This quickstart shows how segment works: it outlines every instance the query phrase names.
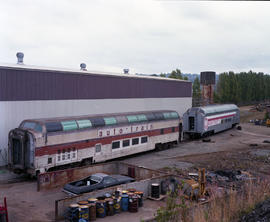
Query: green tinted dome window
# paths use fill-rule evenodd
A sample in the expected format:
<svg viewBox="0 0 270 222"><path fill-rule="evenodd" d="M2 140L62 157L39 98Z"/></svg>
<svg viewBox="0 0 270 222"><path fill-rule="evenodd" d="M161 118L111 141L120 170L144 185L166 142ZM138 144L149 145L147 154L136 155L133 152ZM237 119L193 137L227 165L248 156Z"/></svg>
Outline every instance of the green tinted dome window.
<svg viewBox="0 0 270 222"><path fill-rule="evenodd" d="M104 120L106 125L112 125L117 124L117 122L115 118L113 117L105 117Z"/></svg>
<svg viewBox="0 0 270 222"><path fill-rule="evenodd" d="M163 114L164 118L167 119L178 119L179 117L177 112L166 112L164 113Z"/></svg>
<svg viewBox="0 0 270 222"><path fill-rule="evenodd" d="M139 115L137 115L138 122L139 121L147 121L147 119L145 115L143 114Z"/></svg>
<svg viewBox="0 0 270 222"><path fill-rule="evenodd" d="M174 119L178 119L179 117L178 113L176 112L172 112L170 113L172 118Z"/></svg>
<svg viewBox="0 0 270 222"><path fill-rule="evenodd" d="M167 119L171 119L171 116L169 112L165 112L167 113L163 113L164 118Z"/></svg>
<svg viewBox="0 0 270 222"><path fill-rule="evenodd" d="M73 121L65 121L61 122L62 126L63 126L63 130L66 131L79 129L78 128L75 120Z"/></svg>
<svg viewBox="0 0 270 222"><path fill-rule="evenodd" d="M93 127L92 126L91 121L89 120L77 120L77 123L80 129L87 128Z"/></svg>
<svg viewBox="0 0 270 222"><path fill-rule="evenodd" d="M128 122L138 122L137 116L133 115L129 115L131 116L127 116Z"/></svg>

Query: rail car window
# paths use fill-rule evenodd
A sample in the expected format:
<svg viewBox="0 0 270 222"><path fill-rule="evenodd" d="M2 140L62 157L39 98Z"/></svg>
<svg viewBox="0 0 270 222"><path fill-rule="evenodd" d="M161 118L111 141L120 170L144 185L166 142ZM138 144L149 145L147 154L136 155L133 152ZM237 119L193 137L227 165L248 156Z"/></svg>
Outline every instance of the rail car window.
<svg viewBox="0 0 270 222"><path fill-rule="evenodd" d="M129 115L128 117L127 115L128 122L138 122L137 116L133 115Z"/></svg>
<svg viewBox="0 0 270 222"><path fill-rule="evenodd" d="M125 147L130 146L130 140L129 139L127 140L123 140L122 143L122 147Z"/></svg>
<svg viewBox="0 0 270 222"><path fill-rule="evenodd" d="M145 114L146 116L148 121L151 121L155 120L155 117L153 113L149 113Z"/></svg>
<svg viewBox="0 0 270 222"><path fill-rule="evenodd" d="M164 113L163 114L164 118L167 119L171 119L171 114L168 112Z"/></svg>
<svg viewBox="0 0 270 222"><path fill-rule="evenodd" d="M67 159L70 159L71 157L71 153L70 155L71 149L69 147L68 149L67 153L68 151L67 155Z"/></svg>
<svg viewBox="0 0 270 222"><path fill-rule="evenodd" d="M143 114L139 115L137 115L137 117L138 121L144 122L142 121L147 121L147 119L145 115Z"/></svg>
<svg viewBox="0 0 270 222"><path fill-rule="evenodd" d="M47 132L53 132L62 131L62 126L60 122L47 122L49 123L45 123L46 128Z"/></svg>
<svg viewBox="0 0 270 222"><path fill-rule="evenodd" d="M160 132L160 134L164 134L164 129L161 129Z"/></svg>
<svg viewBox="0 0 270 222"><path fill-rule="evenodd" d="M178 113L176 112L171 112L170 115L171 113L171 118L178 119L179 117Z"/></svg>
<svg viewBox="0 0 270 222"><path fill-rule="evenodd" d="M139 144L139 138L133 138L132 141L132 145L135 145Z"/></svg>
<svg viewBox="0 0 270 222"><path fill-rule="evenodd" d="M115 149L120 148L120 141L114 141L116 142L112 142L112 149Z"/></svg>
<svg viewBox="0 0 270 222"><path fill-rule="evenodd" d="M105 119L104 117L105 124L108 125L112 125L117 124L117 122L115 118L113 117L106 117Z"/></svg>
<svg viewBox="0 0 270 222"><path fill-rule="evenodd" d="M116 119L118 124L128 123L128 121L126 117L127 116L117 116L115 117Z"/></svg>
<svg viewBox="0 0 270 222"><path fill-rule="evenodd" d="M164 118L163 113L159 112L155 112L157 113L154 113L155 119L158 120L164 120Z"/></svg>
<svg viewBox="0 0 270 222"><path fill-rule="evenodd" d="M76 121L65 121L61 122L61 123L64 131L75 130L79 129L78 128Z"/></svg>
<svg viewBox="0 0 270 222"><path fill-rule="evenodd" d="M35 123L33 122L24 122L23 124L23 128L28 129L34 129L35 125Z"/></svg>
<svg viewBox="0 0 270 222"><path fill-rule="evenodd" d="M175 132L175 127L172 127L172 132Z"/></svg>
<svg viewBox="0 0 270 222"><path fill-rule="evenodd" d="M87 120L78 120L76 121L80 129L88 128L92 127L92 125L91 121L86 119Z"/></svg>
<svg viewBox="0 0 270 222"><path fill-rule="evenodd" d="M101 144L96 144L95 147L95 152L101 152Z"/></svg>
<svg viewBox="0 0 270 222"><path fill-rule="evenodd" d="M48 159L48 164L51 164L52 162L52 158L50 156Z"/></svg>
<svg viewBox="0 0 270 222"><path fill-rule="evenodd" d="M42 126L40 124L33 122L24 122L22 126L23 129L32 129L39 132L42 132Z"/></svg>
<svg viewBox="0 0 270 222"><path fill-rule="evenodd" d="M99 117L95 118L90 118L90 120L93 126L96 127L105 126L105 122L103 118L97 118Z"/></svg>
<svg viewBox="0 0 270 222"><path fill-rule="evenodd" d="M42 126L40 124L36 123L34 130L40 132L42 132Z"/></svg>
<svg viewBox="0 0 270 222"><path fill-rule="evenodd" d="M62 151L58 150L57 160L58 162L61 161L61 152Z"/></svg>
<svg viewBox="0 0 270 222"><path fill-rule="evenodd" d="M148 141L148 137L147 136L145 137L141 137L141 143L147 143Z"/></svg>

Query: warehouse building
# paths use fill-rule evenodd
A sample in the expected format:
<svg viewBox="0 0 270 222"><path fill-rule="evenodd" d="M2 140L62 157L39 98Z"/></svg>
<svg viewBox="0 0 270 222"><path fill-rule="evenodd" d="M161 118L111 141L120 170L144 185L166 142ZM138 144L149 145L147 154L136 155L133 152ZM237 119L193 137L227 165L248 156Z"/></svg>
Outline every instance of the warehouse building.
<svg viewBox="0 0 270 222"><path fill-rule="evenodd" d="M0 165L7 164L8 133L12 129L18 127L22 120L27 119L72 116L137 111L166 110L176 110L181 117L187 109L191 107L192 99L191 93L192 89L191 82L165 78L142 76L127 74L99 73L87 71L85 66L81 65L81 70L74 71L27 66L20 62L19 64L9 65L0 65Z"/></svg>

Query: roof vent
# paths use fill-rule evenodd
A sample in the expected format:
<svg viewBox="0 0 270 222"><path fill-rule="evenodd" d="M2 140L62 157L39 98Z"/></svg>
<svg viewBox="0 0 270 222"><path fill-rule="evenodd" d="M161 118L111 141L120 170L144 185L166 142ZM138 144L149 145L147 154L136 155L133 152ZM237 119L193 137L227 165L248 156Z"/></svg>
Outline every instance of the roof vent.
<svg viewBox="0 0 270 222"><path fill-rule="evenodd" d="M17 64L25 64L23 62L24 54L21 52L17 52L16 56L17 58Z"/></svg>
<svg viewBox="0 0 270 222"><path fill-rule="evenodd" d="M86 64L85 63L81 63L80 66L81 70L83 71L87 71L86 66Z"/></svg>
<svg viewBox="0 0 270 222"><path fill-rule="evenodd" d="M128 74L129 73L129 69L125 68L127 69L123 69L124 74Z"/></svg>

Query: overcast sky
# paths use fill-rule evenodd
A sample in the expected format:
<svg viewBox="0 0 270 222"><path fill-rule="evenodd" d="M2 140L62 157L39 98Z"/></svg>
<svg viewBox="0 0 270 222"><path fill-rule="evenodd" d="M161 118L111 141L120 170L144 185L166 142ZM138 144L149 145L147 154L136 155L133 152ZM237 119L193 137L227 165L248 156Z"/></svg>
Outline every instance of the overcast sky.
<svg viewBox="0 0 270 222"><path fill-rule="evenodd" d="M252 70L270 73L270 2L256 2L198 1L194 2L188 1L178 1L116 0L76 0L0 0L0 63L16 63L15 52L20 51L25 53L24 64L43 66L78 69L81 62L86 62L88 70L122 72L122 68L130 68L132 73L144 73L149 74L154 73L169 72L176 68L185 73L197 73L208 70L212 70L218 73L231 70L236 71L245 71Z"/></svg>

